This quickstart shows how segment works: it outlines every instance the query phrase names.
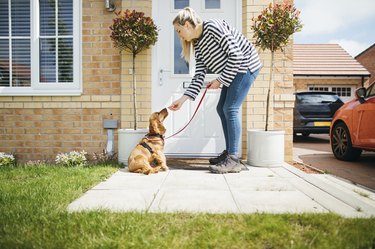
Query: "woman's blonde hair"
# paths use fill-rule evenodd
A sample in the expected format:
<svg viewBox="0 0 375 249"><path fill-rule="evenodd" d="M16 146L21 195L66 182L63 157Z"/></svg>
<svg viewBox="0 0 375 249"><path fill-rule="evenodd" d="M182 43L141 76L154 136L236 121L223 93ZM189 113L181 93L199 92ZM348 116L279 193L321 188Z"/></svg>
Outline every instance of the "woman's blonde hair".
<svg viewBox="0 0 375 249"><path fill-rule="evenodd" d="M196 13L193 9L189 7L186 7L180 11L179 12L173 21L173 25L178 24L182 26L188 21L195 29L197 25L202 24L202 20ZM181 56L185 61L189 62L190 60L191 40L190 42L180 39L181 44L182 48Z"/></svg>

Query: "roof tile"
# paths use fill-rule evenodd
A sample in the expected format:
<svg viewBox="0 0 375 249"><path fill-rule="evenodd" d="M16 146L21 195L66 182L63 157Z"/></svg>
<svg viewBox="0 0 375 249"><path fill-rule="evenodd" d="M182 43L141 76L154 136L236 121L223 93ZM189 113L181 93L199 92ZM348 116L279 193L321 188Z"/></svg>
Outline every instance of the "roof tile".
<svg viewBox="0 0 375 249"><path fill-rule="evenodd" d="M294 44L293 51L293 74L296 76L369 76L370 74L360 63L351 56L338 44Z"/></svg>

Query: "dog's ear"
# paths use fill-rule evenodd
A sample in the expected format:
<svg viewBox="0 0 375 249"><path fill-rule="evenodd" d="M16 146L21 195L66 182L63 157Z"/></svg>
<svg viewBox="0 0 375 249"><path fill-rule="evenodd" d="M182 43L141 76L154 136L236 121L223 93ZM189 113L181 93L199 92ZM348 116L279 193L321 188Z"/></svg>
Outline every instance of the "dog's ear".
<svg viewBox="0 0 375 249"><path fill-rule="evenodd" d="M160 134L164 134L166 131L166 129L160 120L156 119L152 119L151 121L150 119L150 125L149 129L150 133Z"/></svg>
<svg viewBox="0 0 375 249"><path fill-rule="evenodd" d="M154 133L156 134L160 133L159 127L160 127L161 122L157 119L151 119L150 122L149 129L150 133Z"/></svg>

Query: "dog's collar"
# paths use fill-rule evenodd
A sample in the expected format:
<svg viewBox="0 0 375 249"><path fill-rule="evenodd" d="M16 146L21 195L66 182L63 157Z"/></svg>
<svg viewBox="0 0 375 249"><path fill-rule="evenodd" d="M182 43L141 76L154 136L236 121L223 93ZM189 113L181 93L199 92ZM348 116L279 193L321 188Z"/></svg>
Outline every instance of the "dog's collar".
<svg viewBox="0 0 375 249"><path fill-rule="evenodd" d="M145 137L157 137L162 139L163 140L164 140L164 136L158 133L149 133L145 135L147 136Z"/></svg>

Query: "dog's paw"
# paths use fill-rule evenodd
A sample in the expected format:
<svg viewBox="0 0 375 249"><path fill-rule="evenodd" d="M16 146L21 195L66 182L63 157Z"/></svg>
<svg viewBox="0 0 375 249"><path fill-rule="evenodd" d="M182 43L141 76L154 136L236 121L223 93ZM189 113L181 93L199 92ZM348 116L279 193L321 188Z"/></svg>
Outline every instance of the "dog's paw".
<svg viewBox="0 0 375 249"><path fill-rule="evenodd" d="M168 171L169 169L169 167L167 165L163 166L162 164L161 169L164 171Z"/></svg>
<svg viewBox="0 0 375 249"><path fill-rule="evenodd" d="M159 155L155 154L153 157L153 159L152 163L156 166L161 165L163 164L163 160L162 159Z"/></svg>

